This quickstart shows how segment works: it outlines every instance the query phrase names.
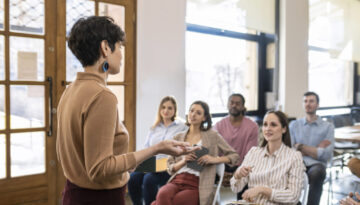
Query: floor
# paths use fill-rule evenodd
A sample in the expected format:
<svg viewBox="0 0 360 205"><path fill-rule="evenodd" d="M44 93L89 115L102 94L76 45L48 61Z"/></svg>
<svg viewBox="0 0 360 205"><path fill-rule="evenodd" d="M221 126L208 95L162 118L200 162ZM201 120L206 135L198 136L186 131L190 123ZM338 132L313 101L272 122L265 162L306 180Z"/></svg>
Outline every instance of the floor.
<svg viewBox="0 0 360 205"><path fill-rule="evenodd" d="M323 187L323 192L321 200L320 205L332 205L339 204L339 200L347 196L348 192L360 191L360 179L351 174L347 167L344 167L342 171L339 167L331 168L333 177L333 182L332 190L333 188L332 201L330 196L328 199L329 193L329 183L325 183ZM221 197L221 204L223 205L227 204L227 202L236 200L236 195L232 192L230 188L222 187L220 195ZM133 204L128 196L126 198L126 204ZM328 172L331 170L329 168Z"/></svg>

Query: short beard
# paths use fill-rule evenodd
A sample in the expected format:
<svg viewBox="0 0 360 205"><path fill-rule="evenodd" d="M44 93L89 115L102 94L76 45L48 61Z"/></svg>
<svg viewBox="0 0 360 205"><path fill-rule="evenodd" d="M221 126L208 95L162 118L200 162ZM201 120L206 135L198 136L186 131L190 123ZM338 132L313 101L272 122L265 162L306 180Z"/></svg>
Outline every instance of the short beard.
<svg viewBox="0 0 360 205"><path fill-rule="evenodd" d="M234 117L237 117L243 114L243 112L241 111L234 113L229 112L230 115Z"/></svg>

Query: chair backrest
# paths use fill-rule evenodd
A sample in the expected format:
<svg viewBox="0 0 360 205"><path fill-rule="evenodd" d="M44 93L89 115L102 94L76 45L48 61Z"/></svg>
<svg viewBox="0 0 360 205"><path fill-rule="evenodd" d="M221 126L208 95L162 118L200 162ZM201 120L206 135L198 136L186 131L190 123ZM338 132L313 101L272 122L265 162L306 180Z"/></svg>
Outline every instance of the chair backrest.
<svg viewBox="0 0 360 205"><path fill-rule="evenodd" d="M304 172L303 177L304 178L302 190L301 194L300 199L301 204L305 204L306 205L307 203L309 188L309 184L308 177L306 173L307 172Z"/></svg>
<svg viewBox="0 0 360 205"><path fill-rule="evenodd" d="M225 170L225 166L224 163L221 163L216 165L216 173L219 177L219 179L218 184L217 184L215 193L213 201L213 205L215 205L217 201L219 205L220 203L220 190L222 183Z"/></svg>

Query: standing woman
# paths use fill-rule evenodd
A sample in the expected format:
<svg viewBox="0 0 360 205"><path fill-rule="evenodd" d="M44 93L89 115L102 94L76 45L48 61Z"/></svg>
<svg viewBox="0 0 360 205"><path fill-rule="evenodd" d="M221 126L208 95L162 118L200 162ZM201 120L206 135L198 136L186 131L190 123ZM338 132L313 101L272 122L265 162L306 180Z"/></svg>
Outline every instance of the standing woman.
<svg viewBox="0 0 360 205"><path fill-rule="evenodd" d="M186 144L174 141L167 140L155 145L137 152L128 153L128 144L129 138L127 130L119 120L117 106L117 98L107 87L107 78L109 74L117 74L120 70L120 63L122 58L121 47L124 42L124 32L114 22L112 18L94 16L86 18L82 18L76 22L72 28L69 36L68 45L71 50L84 67L84 72L77 73L76 80L65 89L58 106L58 118L57 141L56 147L58 159L63 169L64 174L67 179L63 194L63 205L99 204L116 205L125 205L124 195L129 175L127 171L134 168L140 163L151 156L161 153L178 155L184 153Z"/></svg>
<svg viewBox="0 0 360 205"><path fill-rule="evenodd" d="M144 147L147 148L160 142L167 139L172 139L177 133L182 132L188 129L188 128L184 123L177 119L177 104L175 98L171 96L167 96L162 99L158 108L157 116L156 120L154 124L151 128L146 140ZM130 178L128 185L128 190L132 201L134 205L142 205L144 200L146 205L150 205L152 201L154 201L159 188L165 184L171 176L165 171L160 172L151 173L135 172L131 173ZM168 158L168 155L157 155L156 159Z"/></svg>
<svg viewBox="0 0 360 205"><path fill-rule="evenodd" d="M292 204L297 204L301 193L305 168L303 162L301 153L291 148L291 143L287 118L285 114L280 111L270 111L264 117L262 130L264 138L263 144L259 147L253 147L247 154L242 164L236 171L230 182L232 190L236 193L242 190L245 185L248 184L249 189L243 193L242 197L246 200L258 204L273 205L281 203Z"/></svg>
<svg viewBox="0 0 360 205"><path fill-rule="evenodd" d="M204 102L200 101L195 101L191 106L188 114L187 121L189 128L188 132L180 133L175 137L175 140L188 142L191 145L196 145L206 147L209 151L209 153L197 159L194 153L192 153L182 157L170 157L168 161L168 171L172 176L167 184L160 189L156 198L156 201L151 204L154 205L198 205L196 204L204 205L211 204L213 200L213 195L216 172L216 164L223 163L227 163L231 165L235 165L239 157L232 147L215 131L211 129L212 123L208 105ZM196 160L204 167L201 172L194 170L186 166L187 162Z"/></svg>

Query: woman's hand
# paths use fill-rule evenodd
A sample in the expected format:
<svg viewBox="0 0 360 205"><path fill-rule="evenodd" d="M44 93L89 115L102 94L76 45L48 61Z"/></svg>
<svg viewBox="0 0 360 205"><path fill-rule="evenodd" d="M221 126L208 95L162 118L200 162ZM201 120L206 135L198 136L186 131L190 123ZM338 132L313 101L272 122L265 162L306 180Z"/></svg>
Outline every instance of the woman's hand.
<svg viewBox="0 0 360 205"><path fill-rule="evenodd" d="M352 197L354 196L354 195L351 191L349 194L350 195L340 201L340 204L343 205L360 205L360 203L355 201ZM359 193L356 192L355 195L357 199L360 200L360 197Z"/></svg>
<svg viewBox="0 0 360 205"><path fill-rule="evenodd" d="M197 146L193 147L190 147L188 142L184 142L172 140L165 140L155 145L156 153L154 154L165 154L170 155L177 156L185 154L192 152L201 148L202 147Z"/></svg>
<svg viewBox="0 0 360 205"><path fill-rule="evenodd" d="M243 167L239 167L236 171L234 175L235 180L236 179L239 179L243 177L247 177L248 176L251 171L252 173L252 167L250 166L241 166Z"/></svg>
<svg viewBox="0 0 360 205"><path fill-rule="evenodd" d="M214 157L207 154L208 155L204 155L197 160L199 164L203 166L209 164L217 164L218 162L217 157Z"/></svg>
<svg viewBox="0 0 360 205"><path fill-rule="evenodd" d="M190 153L186 155L183 156L182 161L183 159L185 163L189 161L195 161L196 160L196 156L194 152Z"/></svg>
<svg viewBox="0 0 360 205"><path fill-rule="evenodd" d="M251 188L247 190L242 194L242 198L247 201L252 202L253 202L255 198L259 196L262 192L262 191L261 187L254 187L256 188Z"/></svg>

